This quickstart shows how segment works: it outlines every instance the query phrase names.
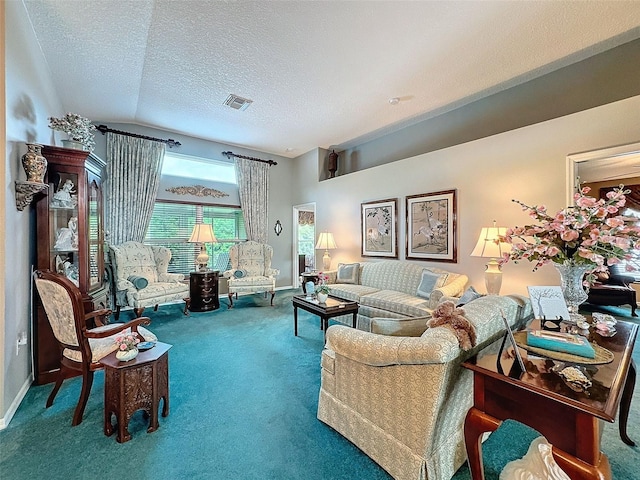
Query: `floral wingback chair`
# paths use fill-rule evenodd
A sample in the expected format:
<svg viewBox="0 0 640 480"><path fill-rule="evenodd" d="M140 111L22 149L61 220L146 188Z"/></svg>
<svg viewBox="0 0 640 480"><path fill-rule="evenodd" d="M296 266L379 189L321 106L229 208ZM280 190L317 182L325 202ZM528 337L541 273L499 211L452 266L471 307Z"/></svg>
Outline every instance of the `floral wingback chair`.
<svg viewBox="0 0 640 480"><path fill-rule="evenodd" d="M189 296L189 284L183 283L184 275L180 274L168 273L168 267L171 256L171 251L165 247L147 245L137 242L130 241L119 245L110 245L110 261L113 266L115 304L117 320L121 306L132 306L136 316L140 316L146 307L166 303L177 300L181 300Z"/></svg>
<svg viewBox="0 0 640 480"><path fill-rule="evenodd" d="M228 279L229 299L229 308L233 308L233 294L237 297L238 293L264 293L271 292L271 307L275 294L275 277L281 272L277 269L270 268L274 249L269 245L251 241L243 243L232 246L229 251L230 255L231 269L224 272L224 277Z"/></svg>

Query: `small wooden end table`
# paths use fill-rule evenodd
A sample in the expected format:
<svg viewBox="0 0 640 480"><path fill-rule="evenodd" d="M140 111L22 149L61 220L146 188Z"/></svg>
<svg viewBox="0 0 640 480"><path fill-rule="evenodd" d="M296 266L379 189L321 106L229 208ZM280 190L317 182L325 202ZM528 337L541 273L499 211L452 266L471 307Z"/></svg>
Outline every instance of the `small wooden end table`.
<svg viewBox="0 0 640 480"><path fill-rule="evenodd" d="M208 270L206 271L194 271L190 272L190 292L189 297L185 298L185 308L184 312L187 316L189 311L196 312L202 312L219 309L220 305L219 300L219 270Z"/></svg>
<svg viewBox="0 0 640 480"><path fill-rule="evenodd" d="M637 371L631 357L638 329L638 325L618 320L615 336L606 338L592 331L588 339L613 353L613 362L587 366L593 383L587 392L574 391L553 370L555 360L530 354L520 347L526 371L522 372L507 348L501 353L500 340L484 349L475 357L462 364L474 373L474 404L467 414L464 426L465 442L472 480L484 479L481 445L482 433L497 429L503 419L513 419L529 426L540 432L553 446L553 454L557 464L573 479L611 479L612 475L607 456L600 451L601 420L614 422L619 407L619 429L622 440L629 445L635 445L627 435L626 426Z"/></svg>
<svg viewBox="0 0 640 480"><path fill-rule="evenodd" d="M329 296L326 302L323 304L314 299L310 299L305 295L294 295L292 301L294 309L294 335L298 336L298 320L297 309L300 308L311 313L318 315L321 319L321 328L324 332L326 340L326 331L328 327L328 319L335 317L348 314L353 314L352 328L356 328L357 316L359 307L358 302L341 299L337 297Z"/></svg>
<svg viewBox="0 0 640 480"><path fill-rule="evenodd" d="M105 368L105 379L104 432L106 436L112 435L115 430L111 422L112 414L116 417L118 433L116 439L118 443L127 442L131 437L128 431L128 422L135 411L142 409L150 418L147 433L155 431L159 427L158 416L158 408L160 399L164 400L162 416L166 417L169 413L168 358L168 352L172 345L160 342L156 342L155 346L148 350L140 352L136 358L127 362L122 362L117 359L114 351L99 361Z"/></svg>

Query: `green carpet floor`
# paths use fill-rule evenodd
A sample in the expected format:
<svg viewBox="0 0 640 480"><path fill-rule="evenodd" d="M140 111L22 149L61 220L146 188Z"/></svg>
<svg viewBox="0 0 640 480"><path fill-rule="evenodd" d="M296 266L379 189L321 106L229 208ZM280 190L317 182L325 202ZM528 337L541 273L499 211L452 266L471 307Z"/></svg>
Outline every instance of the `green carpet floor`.
<svg viewBox="0 0 640 480"><path fill-rule="evenodd" d="M166 418L160 417L160 429L146 434L146 423L139 411L128 426L133 439L123 445L103 435L103 373L97 373L82 425L70 426L81 383L79 379L67 380L51 408L43 408L52 385L31 387L9 426L0 433L0 480L45 479L112 479L116 478L155 479L390 479L389 475L348 441L316 418L320 373L319 361L324 339L316 316L299 310L299 336L294 338L291 299L294 291L277 292L273 309L260 295L241 297L233 310L227 310L224 300L219 311L182 316L180 305L170 305L145 312L152 320L151 328L161 340L174 345L170 352L170 415ZM640 462L640 449L627 447L618 438L616 425L607 426L602 449L609 455L615 479L633 478ZM631 407L630 436L640 442L640 407L637 400ZM455 477L459 479L469 478L464 466ZM123 318L128 319L131 312L123 312Z"/></svg>

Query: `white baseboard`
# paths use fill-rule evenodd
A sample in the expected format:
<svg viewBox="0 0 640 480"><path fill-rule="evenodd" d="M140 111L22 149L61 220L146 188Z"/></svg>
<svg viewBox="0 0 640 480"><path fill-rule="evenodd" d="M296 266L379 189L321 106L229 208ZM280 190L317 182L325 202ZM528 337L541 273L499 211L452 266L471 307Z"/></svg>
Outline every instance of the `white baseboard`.
<svg viewBox="0 0 640 480"><path fill-rule="evenodd" d="M16 411L27 392L33 381L33 377L29 376L12 402L4 416L5 417L0 418L0 430L2 430L8 426Z"/></svg>

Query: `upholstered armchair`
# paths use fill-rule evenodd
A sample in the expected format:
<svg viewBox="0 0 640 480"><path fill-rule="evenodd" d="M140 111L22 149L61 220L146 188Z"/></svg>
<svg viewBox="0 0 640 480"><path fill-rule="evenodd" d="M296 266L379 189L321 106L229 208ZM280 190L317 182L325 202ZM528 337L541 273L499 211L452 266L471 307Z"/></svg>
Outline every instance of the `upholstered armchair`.
<svg viewBox="0 0 640 480"><path fill-rule="evenodd" d="M275 277L281 272L277 269L270 268L274 249L269 245L251 241L233 245L229 251L230 255L231 269L224 272L224 276L228 281L229 308L233 308L233 294L237 297L238 293L266 293L271 293L271 306L275 295Z"/></svg>
<svg viewBox="0 0 640 480"><path fill-rule="evenodd" d="M168 267L172 252L166 247L146 245L138 242L129 241L119 245L110 245L110 261L113 267L114 287L114 304L116 308L116 319L118 318L121 307L126 306L132 307L136 316L140 316L146 307L153 306L157 309L158 304L166 303L177 300L181 300L189 296L189 285L183 282L185 275L168 273Z"/></svg>
<svg viewBox="0 0 640 480"><path fill-rule="evenodd" d="M149 325L150 319L145 317L137 318L127 323L106 323L106 319L112 312L106 309L85 313L82 292L67 278L49 271L35 271L34 282L60 351L60 368L55 385L46 402L46 408L51 406L61 386L65 379L77 375L79 371L82 375L82 386L79 400L75 410L72 422L73 426L80 425L92 386L94 371L102 368L99 360L117 349L115 338L121 332L127 333L134 332L144 341L156 341L157 337L140 325Z"/></svg>

